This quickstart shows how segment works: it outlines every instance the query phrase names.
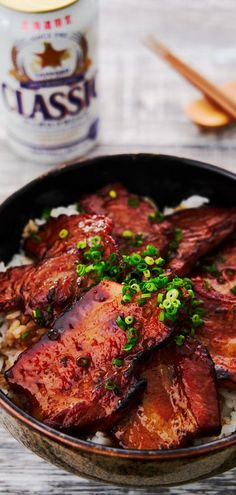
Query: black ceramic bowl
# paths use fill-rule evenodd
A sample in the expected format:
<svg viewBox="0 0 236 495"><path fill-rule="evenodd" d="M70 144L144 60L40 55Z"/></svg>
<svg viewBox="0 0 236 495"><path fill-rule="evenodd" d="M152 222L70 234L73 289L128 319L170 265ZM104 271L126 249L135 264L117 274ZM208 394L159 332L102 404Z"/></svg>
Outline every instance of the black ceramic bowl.
<svg viewBox="0 0 236 495"><path fill-rule="evenodd" d="M13 195L0 207L0 260L7 262L18 249L22 228L29 218L38 216L45 207L67 205L77 201L82 193L93 191L109 182L119 181L125 184L129 189L142 195L153 197L161 207L165 205L176 205L183 199L195 194L199 194L208 197L213 205L219 205L228 207L236 206L236 176L213 166L190 160L160 155L119 155L94 159L67 167L63 166L35 180ZM30 417L17 407L0 392L0 423L18 440L40 456L56 465L81 476L120 485L135 486L161 486L176 485L215 475L236 466L236 435L199 446L169 451L131 451L105 447L76 439L53 430Z"/></svg>

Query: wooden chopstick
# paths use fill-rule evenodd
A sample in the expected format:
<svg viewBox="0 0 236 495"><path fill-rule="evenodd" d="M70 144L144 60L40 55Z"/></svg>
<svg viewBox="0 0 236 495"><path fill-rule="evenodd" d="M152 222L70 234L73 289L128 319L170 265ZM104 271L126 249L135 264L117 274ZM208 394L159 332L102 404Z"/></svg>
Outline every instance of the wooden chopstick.
<svg viewBox="0 0 236 495"><path fill-rule="evenodd" d="M234 119L236 119L236 103L227 95L220 89L208 80L198 72L194 69L188 65L179 58L172 52L166 48L163 44L156 40L154 37L150 36L145 40L145 45L164 60L170 65L178 72L184 76L189 82L201 91L204 95L210 99L215 103L229 115Z"/></svg>

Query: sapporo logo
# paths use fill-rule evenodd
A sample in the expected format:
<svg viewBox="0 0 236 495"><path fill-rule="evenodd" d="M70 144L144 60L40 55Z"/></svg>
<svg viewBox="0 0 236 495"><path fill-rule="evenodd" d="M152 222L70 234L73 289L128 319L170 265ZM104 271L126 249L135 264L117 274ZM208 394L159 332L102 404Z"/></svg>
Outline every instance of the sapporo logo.
<svg viewBox="0 0 236 495"><path fill-rule="evenodd" d="M38 71L43 73L46 68L48 77L49 72L52 77L55 72L55 77L58 77L58 71L62 70L65 62L71 58L71 49L67 47L60 49L56 48L52 40L41 42L41 47L42 49L33 53L34 60L34 64ZM79 76L85 74L92 62L89 56L88 49L88 43L84 35L77 33L71 36L76 54L76 62L73 71L71 71L70 76ZM25 62L24 58L21 55L26 43L20 43L13 46L11 53L12 66L9 72L9 74L17 80L23 83L31 82L32 78L30 75Z"/></svg>

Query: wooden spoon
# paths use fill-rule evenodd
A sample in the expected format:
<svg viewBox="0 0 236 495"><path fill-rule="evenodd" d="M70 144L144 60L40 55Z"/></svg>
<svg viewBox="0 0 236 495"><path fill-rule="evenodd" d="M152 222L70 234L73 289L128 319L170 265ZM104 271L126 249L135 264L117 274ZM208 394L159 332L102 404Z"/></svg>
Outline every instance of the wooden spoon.
<svg viewBox="0 0 236 495"><path fill-rule="evenodd" d="M196 124L209 129L217 128L222 127L229 124L233 119L219 107L209 99L204 98L200 98L193 101L184 109L188 117ZM236 102L236 81L232 81L219 86L225 93L227 95Z"/></svg>
<svg viewBox="0 0 236 495"><path fill-rule="evenodd" d="M149 36L145 41L145 45L157 55L163 59L193 85L201 91L206 98L203 100L199 100L187 108L187 113L190 118L199 125L210 128L215 128L227 124L233 120L236 120L236 105L235 90L232 86L228 89L228 93L208 80L200 73L177 56L153 36Z"/></svg>

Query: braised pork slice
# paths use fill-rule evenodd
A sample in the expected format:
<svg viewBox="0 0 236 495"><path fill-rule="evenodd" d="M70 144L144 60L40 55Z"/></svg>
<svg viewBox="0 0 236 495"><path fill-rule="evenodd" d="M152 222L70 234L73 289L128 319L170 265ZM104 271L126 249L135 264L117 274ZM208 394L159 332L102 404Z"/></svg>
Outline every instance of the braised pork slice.
<svg viewBox="0 0 236 495"><path fill-rule="evenodd" d="M218 252L215 256L207 260L208 264L204 267L208 270L193 278L194 288L197 295L203 302L203 325L198 328L197 336L207 347L215 364L217 377L222 380L221 385L228 387L236 388L236 242L232 241L224 246Z"/></svg>
<svg viewBox="0 0 236 495"><path fill-rule="evenodd" d="M134 449L166 449L183 447L196 437L219 432L221 424L218 398L213 364L205 348L194 339L188 338L181 347L172 344L157 352L141 376L147 381L147 387L140 405L115 427L114 434L122 447Z"/></svg>
<svg viewBox="0 0 236 495"><path fill-rule="evenodd" d="M102 234L110 234L112 230L112 221L104 216L100 215L78 215L80 214L70 216L62 215L57 218L52 218L44 225L40 228L38 232L25 240L24 247L27 255L40 259L47 253L48 256L53 256L67 251L71 248L76 246L79 241Z"/></svg>
<svg viewBox="0 0 236 495"><path fill-rule="evenodd" d="M53 329L36 344L20 356L14 366L5 374L10 385L27 395L31 399L32 409L31 413L49 425L61 429L77 428L82 429L89 427L89 431L98 429L105 430L115 423L137 399L146 382L136 378L140 364L149 352L163 344L172 332L172 328L159 321L159 310L154 297L148 302L150 313L148 317L143 315L143 309L135 302L122 306L122 286L112 281L103 281L84 295L71 309L58 319ZM145 315L148 311L145 305Z"/></svg>
<svg viewBox="0 0 236 495"><path fill-rule="evenodd" d="M201 257L217 246L228 236L233 232L236 226L236 209L230 209L205 207L196 209L188 209L180 211L167 218L172 224L176 230L177 239L176 240L176 249L172 252L167 268L171 269L171 271L180 276L184 276L188 275L196 262Z"/></svg>
<svg viewBox="0 0 236 495"><path fill-rule="evenodd" d="M26 265L24 266L10 268L5 272L0 272L0 311L7 311L17 309L23 309L23 299L21 293L21 289L22 281L26 278L28 274L32 273L32 265Z"/></svg>
<svg viewBox="0 0 236 495"><path fill-rule="evenodd" d="M227 296L227 298L232 298L233 295L236 296L236 239L234 238L229 240L224 243L210 256L202 260L201 264L198 270L202 276L203 274L206 280L205 284L214 289L221 294Z"/></svg>
<svg viewBox="0 0 236 495"><path fill-rule="evenodd" d="M110 222L103 217L84 217L77 217L77 224L79 219L79 226L80 236L78 233L67 245L67 249L61 245L61 240L53 245L57 254L45 256L40 262L26 267L12 268L0 274L0 311L5 311L11 309L22 309L26 315L33 315L40 324L44 325L51 321L62 312L64 308L74 300L79 298L83 292L99 281L99 270L103 270L104 275L110 275L110 272L106 273L107 268L114 269L119 263L119 253L115 242L111 236L106 233L106 229ZM82 243L78 248L78 241ZM96 263L102 259L102 263Z"/></svg>
<svg viewBox="0 0 236 495"><path fill-rule="evenodd" d="M113 184L103 188L95 194L88 195L81 199L80 204L85 211L91 214L101 214L106 215L113 220L114 225L113 234L122 252L127 253L136 252L144 249L149 244L153 245L160 250L162 255L166 252L169 243L173 237L173 228L167 220L161 221L157 210L151 202L134 194L129 193L121 184Z"/></svg>

